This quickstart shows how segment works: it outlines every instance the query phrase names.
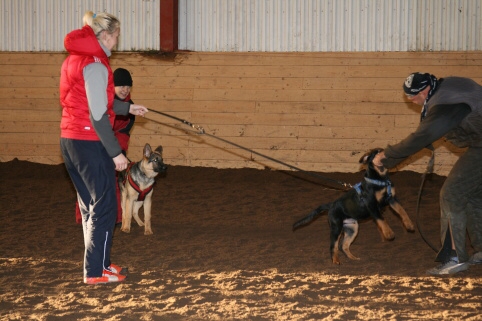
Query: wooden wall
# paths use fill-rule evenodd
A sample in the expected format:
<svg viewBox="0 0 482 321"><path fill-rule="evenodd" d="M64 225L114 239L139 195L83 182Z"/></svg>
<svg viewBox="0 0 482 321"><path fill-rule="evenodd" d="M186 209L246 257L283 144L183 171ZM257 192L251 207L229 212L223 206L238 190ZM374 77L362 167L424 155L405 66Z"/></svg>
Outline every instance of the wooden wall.
<svg viewBox="0 0 482 321"><path fill-rule="evenodd" d="M134 78L133 100L153 110L161 111L203 127L205 132L305 170L324 172L355 172L361 169L357 161L365 151L374 147L383 147L401 140L418 125L420 107L405 101L401 86L406 76L415 71L431 72L438 77L453 75L470 77L482 84L482 52L416 53L211 53L182 52L170 55L142 53L115 53L111 60L112 68L123 67L129 69ZM59 148L59 128L60 112L58 86L61 62L67 57L64 53L16 53L0 52L0 91L3 101L0 105L0 162L16 159L55 165L63 162ZM138 118L133 130L128 156L132 160L139 161L145 142L154 147L163 145L166 164L223 168L238 168L242 167L288 169L263 157L198 132L176 120L151 112L145 119ZM435 172L445 176L461 151L441 141L437 144ZM424 172L428 158L428 152L421 151L398 169Z"/></svg>

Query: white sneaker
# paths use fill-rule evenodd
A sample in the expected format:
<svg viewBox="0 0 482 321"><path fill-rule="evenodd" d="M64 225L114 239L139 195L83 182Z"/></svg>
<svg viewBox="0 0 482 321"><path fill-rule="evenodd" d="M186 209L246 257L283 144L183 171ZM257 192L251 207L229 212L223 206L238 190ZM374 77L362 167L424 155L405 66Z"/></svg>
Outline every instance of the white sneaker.
<svg viewBox="0 0 482 321"><path fill-rule="evenodd" d="M457 259L452 258L447 262L443 263L440 265L434 268L427 270L427 273L433 275L445 275L452 274L468 270L469 266L468 262L460 263L459 263Z"/></svg>
<svg viewBox="0 0 482 321"><path fill-rule="evenodd" d="M471 256L468 262L470 263L468 264L474 264L472 265L478 264L482 264L482 250L481 252L477 252Z"/></svg>

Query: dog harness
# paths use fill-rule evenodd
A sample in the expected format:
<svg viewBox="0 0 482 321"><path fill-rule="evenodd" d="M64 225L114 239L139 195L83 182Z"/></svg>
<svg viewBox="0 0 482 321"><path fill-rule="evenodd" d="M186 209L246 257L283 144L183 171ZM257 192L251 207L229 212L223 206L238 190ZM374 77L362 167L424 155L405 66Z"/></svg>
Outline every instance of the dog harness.
<svg viewBox="0 0 482 321"><path fill-rule="evenodd" d="M131 175L129 175L130 170L135 163L136 162L131 162L128 167L126 171L126 176L129 183L139 194L138 195L137 201L144 201L146 196L152 191L154 184L143 190L141 190L139 186L134 180ZM124 183L125 185L125 181L124 179Z"/></svg>
<svg viewBox="0 0 482 321"><path fill-rule="evenodd" d="M365 177L365 181L370 184L387 187L387 194L388 198L392 198L391 185L391 181L387 179L388 180L382 181L376 180ZM356 191L360 199L363 203L365 203L365 199L363 197L361 187L361 182L357 183L353 187Z"/></svg>
<svg viewBox="0 0 482 321"><path fill-rule="evenodd" d="M353 186L353 187L355 190L356 191L361 203L365 205L366 205L365 199L362 194L361 186L361 182L358 183Z"/></svg>

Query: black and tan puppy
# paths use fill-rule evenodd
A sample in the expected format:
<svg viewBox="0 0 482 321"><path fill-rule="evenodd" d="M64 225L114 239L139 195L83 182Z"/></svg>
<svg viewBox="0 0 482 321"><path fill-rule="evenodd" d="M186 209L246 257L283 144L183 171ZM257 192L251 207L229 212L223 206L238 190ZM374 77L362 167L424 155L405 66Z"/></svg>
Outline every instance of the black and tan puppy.
<svg viewBox="0 0 482 321"><path fill-rule="evenodd" d="M358 232L358 221L361 220L371 218L375 221L384 238L391 241L394 237L394 233L383 218L381 211L385 206L389 205L401 218L405 229L411 232L414 232L414 225L401 205L395 196L395 190L388 176L388 170L382 166L381 167L375 166L372 162L376 154L382 151L381 149L375 149L362 156L359 162L367 166L363 181L355 186L334 202L321 205L304 218L294 223L293 230L309 223L326 211L328 211L328 217L330 228L330 251L333 264L340 264L339 255L339 246L341 242L343 252L351 259L360 259L351 254L349 247L356 237Z"/></svg>
<svg viewBox="0 0 482 321"><path fill-rule="evenodd" d="M126 170L119 173L118 182L121 194L122 218L122 222L121 231L129 233L130 231L132 216L140 226L145 226L144 234L147 235L153 234L151 226L151 206L152 202L153 186L155 182L155 178L159 173L167 171L167 166L163 163L162 152L162 146L157 147L155 151L152 150L149 144L146 144L143 150L143 157L141 161L131 163ZM139 210L144 205L144 224L138 214Z"/></svg>

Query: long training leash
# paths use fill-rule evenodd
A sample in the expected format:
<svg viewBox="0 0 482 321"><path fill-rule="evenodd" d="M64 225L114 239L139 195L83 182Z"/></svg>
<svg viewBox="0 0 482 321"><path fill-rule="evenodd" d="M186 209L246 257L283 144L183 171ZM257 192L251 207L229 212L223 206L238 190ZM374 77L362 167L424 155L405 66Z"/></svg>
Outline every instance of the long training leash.
<svg viewBox="0 0 482 321"><path fill-rule="evenodd" d="M422 176L422 181L419 190L417 199L416 212L416 224L420 234L422 238L428 246L432 248L435 252L438 252L438 250L425 236L421 228L420 219L420 206L421 196L427 175L428 175L432 174L434 165L434 149L432 145L429 145L428 149L431 150L431 157L428 163L426 170Z"/></svg>
<svg viewBox="0 0 482 321"><path fill-rule="evenodd" d="M206 132L203 127L192 123L186 120L166 113L151 109L148 109L152 112L178 121L196 130L198 134L205 135L231 145L277 163L297 171L305 173L328 182L335 183L342 186L344 191L353 187L351 184L323 176L316 173L306 171L302 169L276 159L240 145L217 136L207 133ZM427 148L431 150L431 157L427 166L426 170L422 176L422 181L418 193L416 209L416 224L420 234L425 243L435 251L438 252L438 250L425 236L421 227L420 220L420 206L421 196L427 175L431 174L433 172L434 162L434 148L430 144ZM150 118L149 118L150 121L159 122Z"/></svg>
<svg viewBox="0 0 482 321"><path fill-rule="evenodd" d="M311 172L307 171L266 155L260 153L220 137L207 133L204 128L198 125L192 123L188 121L174 116L169 114L151 109L149 111L175 120L180 122L196 130L199 135L205 135L249 152L289 168L312 176L323 180L332 183L343 186L342 190L347 190L353 187L351 184L334 179ZM157 122L151 118L148 119L152 121Z"/></svg>

